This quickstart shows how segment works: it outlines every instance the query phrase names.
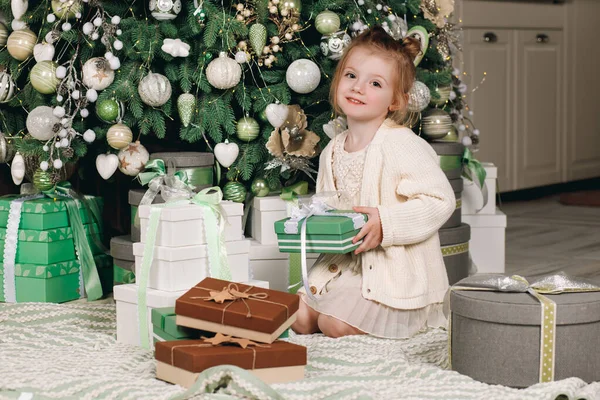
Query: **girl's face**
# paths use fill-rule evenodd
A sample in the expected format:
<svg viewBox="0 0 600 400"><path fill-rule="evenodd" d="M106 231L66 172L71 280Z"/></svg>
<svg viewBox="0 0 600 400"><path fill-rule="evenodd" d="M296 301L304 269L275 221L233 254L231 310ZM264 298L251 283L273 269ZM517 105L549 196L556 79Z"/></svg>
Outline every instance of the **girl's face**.
<svg viewBox="0 0 600 400"><path fill-rule="evenodd" d="M397 80L392 60L382 56L363 47L358 47L353 49L348 58L336 91L336 97L337 103L350 122L352 120L364 122L380 119L382 121L386 118L394 103L394 86Z"/></svg>

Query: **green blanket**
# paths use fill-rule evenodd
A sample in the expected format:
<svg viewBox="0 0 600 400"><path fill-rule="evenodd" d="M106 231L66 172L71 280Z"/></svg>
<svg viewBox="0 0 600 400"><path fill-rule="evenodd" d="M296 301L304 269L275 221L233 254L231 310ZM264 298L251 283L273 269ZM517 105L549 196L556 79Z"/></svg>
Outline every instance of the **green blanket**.
<svg viewBox="0 0 600 400"><path fill-rule="evenodd" d="M303 400L342 399L498 399L541 400L596 399L600 397L600 384L588 385L576 378L538 385L522 390L484 384L445 369L447 363L446 332L438 329L429 330L407 340L385 340L362 336L333 339L320 335L292 336L289 340L308 347L307 377L299 382L269 386L238 367L226 366L211 368L200 375L195 388L189 391L154 379L155 367L152 353L132 346L117 343L115 339L115 308L113 304L95 304L75 302L60 305L38 303L0 304L0 399L180 399L184 398L272 400L279 399Z"/></svg>

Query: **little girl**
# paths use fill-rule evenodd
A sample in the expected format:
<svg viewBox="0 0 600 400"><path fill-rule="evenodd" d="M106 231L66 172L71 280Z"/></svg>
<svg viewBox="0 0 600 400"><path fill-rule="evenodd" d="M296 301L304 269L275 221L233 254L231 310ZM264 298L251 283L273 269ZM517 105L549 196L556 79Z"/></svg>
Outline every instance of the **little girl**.
<svg viewBox="0 0 600 400"><path fill-rule="evenodd" d="M305 334L320 332L331 337L359 334L368 334L385 338L408 338L423 328L446 326L441 304L449 284L440 247L438 230L455 210L455 198L450 184L439 166L437 155L431 147L411 130L395 123L393 119L406 110L409 91L415 79L414 58L420 50L416 39L406 38L401 42L395 40L380 27L374 27L353 40L338 64L331 87L331 100L336 112L346 117L349 128L330 142L321 155L316 192L337 192L345 194L327 202L340 210L352 210L368 215L368 221L353 241L364 240L353 254L322 254L309 273L310 289L317 301L313 301L300 290L302 300L297 320L291 327L296 333Z"/></svg>

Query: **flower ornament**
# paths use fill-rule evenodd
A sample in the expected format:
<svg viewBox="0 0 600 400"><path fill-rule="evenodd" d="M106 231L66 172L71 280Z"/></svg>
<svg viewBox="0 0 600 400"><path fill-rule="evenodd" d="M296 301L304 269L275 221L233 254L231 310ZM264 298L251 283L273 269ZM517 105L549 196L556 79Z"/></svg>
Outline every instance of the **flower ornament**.
<svg viewBox="0 0 600 400"><path fill-rule="evenodd" d="M316 155L317 151L317 145L320 139L314 132L307 130L307 118L300 106L296 105L288 106L289 112L285 122L278 128L273 131L267 143L267 148L272 156L279 157L285 157L285 155L289 155L301 157L312 157Z"/></svg>
<svg viewBox="0 0 600 400"><path fill-rule="evenodd" d="M435 23L438 28L442 28L446 23L449 16L453 13L454 9L454 0L426 0L421 3L420 7L424 14L426 18Z"/></svg>
<svg viewBox="0 0 600 400"><path fill-rule="evenodd" d="M188 57L190 50L190 46L179 39L170 39L166 38L168 39L164 39L163 44L161 48L164 52L174 57Z"/></svg>

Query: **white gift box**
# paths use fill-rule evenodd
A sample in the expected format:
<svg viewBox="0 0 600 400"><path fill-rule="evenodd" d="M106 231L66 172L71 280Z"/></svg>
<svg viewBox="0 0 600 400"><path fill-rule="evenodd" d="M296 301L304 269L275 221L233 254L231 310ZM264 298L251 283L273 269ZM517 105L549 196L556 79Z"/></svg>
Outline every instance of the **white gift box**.
<svg viewBox="0 0 600 400"><path fill-rule="evenodd" d="M156 246L175 247L207 244L204 223L204 215L205 207L192 204L184 204L176 206L164 207L161 212L156 241ZM226 221L224 232L226 241L234 241L243 239L242 224L243 204L229 201L222 201L221 205L225 215ZM140 206L138 213L140 217L141 233L141 241L145 243L151 207L150 205Z"/></svg>
<svg viewBox="0 0 600 400"><path fill-rule="evenodd" d="M250 249L250 269L252 276L256 279L264 280L268 281L271 289L287 292L289 284L289 253L280 253L277 244L269 245L262 244L255 240L251 240ZM315 262L319 255L314 253L307 253L307 267L310 269Z"/></svg>
<svg viewBox="0 0 600 400"><path fill-rule="evenodd" d="M119 285L114 287L114 298L116 302L117 336L117 341L123 343L140 346L138 314L137 308L138 300L138 286L134 284ZM147 289L147 307L148 333L149 343L153 343L152 335L153 326L151 320L151 310L155 308L171 307L175 306L176 299L185 294L187 290L174 292L170 292L151 289Z"/></svg>
<svg viewBox="0 0 600 400"><path fill-rule="evenodd" d="M194 245L196 246L172 247L155 246L153 259L149 275L148 288L166 291L175 291L188 290L197 283L210 276L207 245ZM226 242L227 257L232 274L232 282L242 282L250 280L249 267L249 259L250 239ZM143 259L144 243L134 243L133 248L135 259L135 270L136 276L140 276Z"/></svg>
<svg viewBox="0 0 600 400"><path fill-rule="evenodd" d="M488 214L463 215L461 220L471 226L471 238L469 244L469 248L472 260L476 267L478 273L505 273L505 231L507 224L507 216L497 208L495 214L490 215Z"/></svg>
<svg viewBox="0 0 600 400"><path fill-rule="evenodd" d="M288 217L288 209L292 204L283 200L278 196L268 196L264 197L255 197L253 201L251 215L249 219L251 236L256 240L262 244L277 244L277 237L274 228L274 223L278 220ZM310 199L311 195L300 196L300 200L305 200Z"/></svg>
<svg viewBox="0 0 600 400"><path fill-rule="evenodd" d="M462 214L483 214L494 215L496 208L496 192L497 168L491 163L482 163L482 165L486 171L486 176L485 183L488 193L488 202L478 213L477 210L483 206L483 195L475 183L463 177L462 208Z"/></svg>

